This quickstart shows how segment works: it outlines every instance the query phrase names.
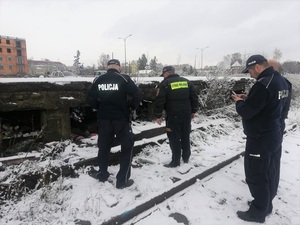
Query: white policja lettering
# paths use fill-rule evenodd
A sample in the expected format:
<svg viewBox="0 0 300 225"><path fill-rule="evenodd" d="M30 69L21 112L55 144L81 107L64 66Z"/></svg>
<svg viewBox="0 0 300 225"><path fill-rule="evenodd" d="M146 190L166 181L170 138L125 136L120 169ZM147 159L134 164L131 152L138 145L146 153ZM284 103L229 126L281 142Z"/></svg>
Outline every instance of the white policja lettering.
<svg viewBox="0 0 300 225"><path fill-rule="evenodd" d="M104 91L111 90L119 90L118 85L119 84L98 84L98 90Z"/></svg>
<svg viewBox="0 0 300 225"><path fill-rule="evenodd" d="M289 93L289 90L281 90L283 91L279 91L278 94L278 99L282 99L288 97Z"/></svg>

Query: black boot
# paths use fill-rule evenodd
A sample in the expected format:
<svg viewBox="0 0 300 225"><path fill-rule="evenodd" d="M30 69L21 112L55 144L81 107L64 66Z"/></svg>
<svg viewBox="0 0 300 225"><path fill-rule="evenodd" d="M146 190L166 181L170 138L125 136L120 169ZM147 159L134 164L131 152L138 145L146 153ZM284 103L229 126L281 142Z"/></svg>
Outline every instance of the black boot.
<svg viewBox="0 0 300 225"><path fill-rule="evenodd" d="M169 164L165 164L164 167L171 168L172 168L180 166L180 163L176 163L173 161L172 160Z"/></svg>
<svg viewBox="0 0 300 225"><path fill-rule="evenodd" d="M239 218L245 221L251 222L264 223L265 221L265 217L259 217L254 215L250 212L248 211L237 211L237 214Z"/></svg>
<svg viewBox="0 0 300 225"><path fill-rule="evenodd" d="M134 181L131 179L130 179L125 183L117 183L116 186L117 189L121 189L129 187L132 185L133 185Z"/></svg>

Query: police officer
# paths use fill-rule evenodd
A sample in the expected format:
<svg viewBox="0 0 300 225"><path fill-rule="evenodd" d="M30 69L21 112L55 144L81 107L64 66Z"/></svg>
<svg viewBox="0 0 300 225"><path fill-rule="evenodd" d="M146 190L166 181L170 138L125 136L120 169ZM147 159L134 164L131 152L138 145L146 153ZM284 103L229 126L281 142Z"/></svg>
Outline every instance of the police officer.
<svg viewBox="0 0 300 225"><path fill-rule="evenodd" d="M249 73L256 81L250 90L247 96L243 94L232 95L236 105L237 113L241 116L245 135L247 136L244 161L244 165L246 180L251 194L254 199L251 203L250 208L246 211L238 211L237 214L239 218L246 221L250 221L262 223L265 221L265 217L271 213L273 208L272 201L276 194L276 175L276 156L281 149L282 138L281 123L282 111L289 93L287 83L281 75L268 65L266 58L261 55L252 55L246 62L246 67L242 73Z"/></svg>
<svg viewBox="0 0 300 225"><path fill-rule="evenodd" d="M194 85L186 79L176 74L174 67L170 66L163 67L162 75L165 79L160 83L154 105L154 115L157 117L156 121L160 126L162 122L163 109L166 111L166 130L172 154L172 159L169 164L163 165L166 167L175 167L179 166L181 157L185 163L188 163L191 154L190 145L191 120L194 116L198 109L198 97Z"/></svg>
<svg viewBox="0 0 300 225"><path fill-rule="evenodd" d="M96 176L101 182L105 182L108 178L110 174L108 172L109 155L114 138L115 137L119 141L121 146L120 167L117 177L116 187L120 189L131 186L134 180L130 179L131 169L132 152L134 143L133 135L130 120L131 111L137 108L141 100L141 92L129 76L121 74L121 69L119 60L115 59L110 59L107 64L107 73L96 78L93 83L87 95L87 102L93 109L97 110L98 140L98 145L99 149L98 153L99 171Z"/></svg>
<svg viewBox="0 0 300 225"><path fill-rule="evenodd" d="M281 119L281 128L282 136L284 135L285 127L285 120L288 116L288 114L290 107L292 91L292 85L289 80L285 77L283 77L285 80L288 86L289 93L287 97L287 99L283 107L283 109ZM275 157L275 167L276 171L275 176L276 174L275 181L275 190L273 194L274 195L273 198L276 196L278 188L280 176L280 163L282 151L282 149L280 149L280 150ZM269 59L268 62L269 66L272 66L274 70L280 73L281 73L281 69L280 64L276 61L272 59Z"/></svg>

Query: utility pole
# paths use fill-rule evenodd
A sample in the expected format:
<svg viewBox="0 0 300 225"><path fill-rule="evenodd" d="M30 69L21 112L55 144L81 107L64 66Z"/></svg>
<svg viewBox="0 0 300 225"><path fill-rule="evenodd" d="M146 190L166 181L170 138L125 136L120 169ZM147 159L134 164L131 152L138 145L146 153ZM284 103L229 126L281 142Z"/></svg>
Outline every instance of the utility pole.
<svg viewBox="0 0 300 225"><path fill-rule="evenodd" d="M132 34L129 35L123 38L118 38L121 39L124 41L124 46L125 60L125 74L127 74L127 68L126 63L127 65L126 56L126 41L128 37L132 36Z"/></svg>
<svg viewBox="0 0 300 225"><path fill-rule="evenodd" d="M196 70L197 58L197 50L201 49L200 48L196 48L195 58L194 67L195 72L194 72L196 76L197 72Z"/></svg>
<svg viewBox="0 0 300 225"><path fill-rule="evenodd" d="M207 46L203 48L200 48L201 52L201 71L203 68L203 51L208 48L210 47L208 46Z"/></svg>

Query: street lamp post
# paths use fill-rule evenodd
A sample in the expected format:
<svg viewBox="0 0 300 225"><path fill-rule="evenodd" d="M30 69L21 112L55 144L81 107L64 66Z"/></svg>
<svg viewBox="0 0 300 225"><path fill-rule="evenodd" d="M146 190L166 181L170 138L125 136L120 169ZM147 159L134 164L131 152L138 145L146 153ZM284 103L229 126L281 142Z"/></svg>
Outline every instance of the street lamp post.
<svg viewBox="0 0 300 225"><path fill-rule="evenodd" d="M197 74L196 68L197 66L196 67L197 61L197 50L201 49L200 48L196 48L195 59L194 65L195 75Z"/></svg>
<svg viewBox="0 0 300 225"><path fill-rule="evenodd" d="M197 50L201 48L196 48L195 58L194 67L195 71L196 70L196 66L197 54Z"/></svg>
<svg viewBox="0 0 300 225"><path fill-rule="evenodd" d="M131 36L133 35L131 34L123 38L118 38L121 39L124 41L124 46L125 60L125 74L127 74L127 71L126 62L127 64L126 59L126 39Z"/></svg>
<svg viewBox="0 0 300 225"><path fill-rule="evenodd" d="M209 47L210 46L207 46L203 48L200 48L201 52L201 71L203 68L203 51Z"/></svg>

